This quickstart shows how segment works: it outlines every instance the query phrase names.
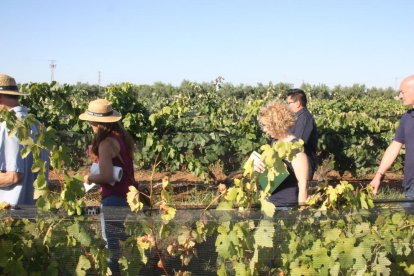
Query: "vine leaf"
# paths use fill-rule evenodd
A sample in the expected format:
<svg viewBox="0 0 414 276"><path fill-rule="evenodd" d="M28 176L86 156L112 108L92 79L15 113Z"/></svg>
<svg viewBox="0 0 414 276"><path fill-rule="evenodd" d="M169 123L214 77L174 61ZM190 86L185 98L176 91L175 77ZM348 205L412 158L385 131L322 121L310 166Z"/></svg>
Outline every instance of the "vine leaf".
<svg viewBox="0 0 414 276"><path fill-rule="evenodd" d="M390 269L388 266L392 263L390 261L386 256L386 252L380 252L377 261L377 265L376 263L373 267L373 270L379 275L390 275L391 270Z"/></svg>
<svg viewBox="0 0 414 276"><path fill-rule="evenodd" d="M227 274L225 264L221 264L219 269L217 271L217 275L220 276L227 276Z"/></svg>
<svg viewBox="0 0 414 276"><path fill-rule="evenodd" d="M78 221L67 228L68 235L72 236L77 240L84 246L90 246L91 242L91 239L84 227L82 227L79 223Z"/></svg>
<svg viewBox="0 0 414 276"><path fill-rule="evenodd" d="M245 276L250 276L251 274L249 267L246 264L239 262L234 267L236 274L236 275Z"/></svg>
<svg viewBox="0 0 414 276"><path fill-rule="evenodd" d="M273 222L269 220L261 220L255 231L254 238L257 246L264 247L273 247L273 238L275 234L275 228Z"/></svg>
<svg viewBox="0 0 414 276"><path fill-rule="evenodd" d="M133 186L129 186L129 191L127 194L127 201L131 209L131 211L136 212L140 211L143 207L143 202L142 204L139 200L139 191Z"/></svg>
<svg viewBox="0 0 414 276"><path fill-rule="evenodd" d="M215 244L216 248L216 252L217 252L219 256L225 259L230 258L231 254L230 256L232 249L231 242L229 241L227 233L221 233L221 234L217 236L216 242Z"/></svg>
<svg viewBox="0 0 414 276"><path fill-rule="evenodd" d="M340 238L341 230L337 228L333 228L335 229L329 229L324 232L325 242L327 243L334 242L338 239Z"/></svg>
<svg viewBox="0 0 414 276"><path fill-rule="evenodd" d="M261 210L265 215L269 217L273 217L276 209L276 207L273 203L269 202L266 198L266 193L262 191L260 192L261 194L260 202L261 204Z"/></svg>
<svg viewBox="0 0 414 276"><path fill-rule="evenodd" d="M160 206L161 210L161 217L163 221L169 221L174 218L176 213L176 209L172 207L166 205L162 205Z"/></svg>
<svg viewBox="0 0 414 276"><path fill-rule="evenodd" d="M233 208L233 203L229 201L222 201L217 205L216 210L232 210Z"/></svg>
<svg viewBox="0 0 414 276"><path fill-rule="evenodd" d="M228 190L226 196L225 194L225 199L229 201L236 201L236 199L239 193L242 192L240 188L232 187L231 186Z"/></svg>
<svg viewBox="0 0 414 276"><path fill-rule="evenodd" d="M340 264L337 262L335 262L333 266L329 269L329 275L335 276L339 275L340 268Z"/></svg>
<svg viewBox="0 0 414 276"><path fill-rule="evenodd" d="M79 260L76 269L76 275L80 275L82 276L86 275L86 271L91 268L91 266L90 262L86 256L82 255L79 258Z"/></svg>

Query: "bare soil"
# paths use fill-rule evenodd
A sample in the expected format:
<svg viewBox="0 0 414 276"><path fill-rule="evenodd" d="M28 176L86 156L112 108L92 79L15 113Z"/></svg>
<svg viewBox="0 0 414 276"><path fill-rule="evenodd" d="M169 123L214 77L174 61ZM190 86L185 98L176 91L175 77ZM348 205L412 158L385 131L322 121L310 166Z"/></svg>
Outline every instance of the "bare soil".
<svg viewBox="0 0 414 276"><path fill-rule="evenodd" d="M205 184L206 182L193 174L185 171L167 172L153 172L150 170L136 170L134 176L139 183L147 184L151 183L155 185L161 182L164 177L168 176L171 184L176 184ZM315 173L313 180L315 182L319 180L334 181L344 180L352 182L369 183L376 174L369 174L363 177L354 176L347 172L342 175L336 171L331 171L322 176ZM212 176L208 176L207 183L216 184L224 183L230 185L232 184L234 179L242 177L242 171L236 171L226 175L221 172L212 173ZM397 184L402 182L403 175L399 173L387 172L385 176L384 183L388 183ZM88 167L84 167L76 172L70 171L68 175L73 175L78 174L84 176L88 171ZM51 171L50 177L50 181L55 182L59 180L58 176Z"/></svg>
<svg viewBox="0 0 414 276"><path fill-rule="evenodd" d="M203 190L210 190L215 189L218 184L223 183L229 186L233 184L234 179L242 177L242 171L231 172L228 176L218 170L212 172L209 177L207 183L198 177L191 173L183 171L169 172L153 172L150 170L139 170L134 173L135 179L141 184L148 185L152 184L155 189L155 191L160 190L162 181L164 177L168 176L174 190L174 197L178 200L185 201L186 197L195 192L199 192ZM364 177L356 177L349 173L341 175L336 171L330 171L322 176L317 174L316 172L311 185L316 185L320 181L327 181L334 184L339 182L341 180L345 180L356 185L368 185L375 175L373 174L367 175ZM398 188L402 188L401 184L403 176L400 174L391 172L387 172L382 185ZM87 194L87 205L99 205L100 196L98 191ZM59 186L59 176L51 172L49 179L53 186ZM69 172L70 175L78 174L84 176L88 171L88 167L84 167L76 172Z"/></svg>

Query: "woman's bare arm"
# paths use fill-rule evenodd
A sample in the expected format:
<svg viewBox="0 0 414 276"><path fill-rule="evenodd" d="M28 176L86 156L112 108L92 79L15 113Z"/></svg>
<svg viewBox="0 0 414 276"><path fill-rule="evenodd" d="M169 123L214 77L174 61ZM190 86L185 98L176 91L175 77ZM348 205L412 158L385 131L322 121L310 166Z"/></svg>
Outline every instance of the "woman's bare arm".
<svg viewBox="0 0 414 276"><path fill-rule="evenodd" d="M298 203L301 204L305 203L307 200L308 195L307 193L309 172L309 164L308 159L305 153L301 152L296 155L292 161L292 165L294 170L294 172L298 181L299 194L298 195Z"/></svg>
<svg viewBox="0 0 414 276"><path fill-rule="evenodd" d="M113 176L113 168L112 159L119 154L119 142L112 138L108 138L100 142L98 152L99 150L99 169L100 173L92 175L90 174L85 176L85 183L107 184L114 181Z"/></svg>

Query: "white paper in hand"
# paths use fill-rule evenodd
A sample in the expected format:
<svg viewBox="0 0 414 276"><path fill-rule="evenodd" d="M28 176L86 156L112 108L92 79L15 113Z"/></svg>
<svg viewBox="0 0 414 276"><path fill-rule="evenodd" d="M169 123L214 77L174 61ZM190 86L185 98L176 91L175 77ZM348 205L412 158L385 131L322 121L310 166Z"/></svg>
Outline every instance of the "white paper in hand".
<svg viewBox="0 0 414 276"><path fill-rule="evenodd" d="M123 173L122 167L114 166L113 167L113 179L115 180L109 183L112 186L114 186L116 181L117 182L120 181L122 177ZM101 173L100 172L99 167L99 163L93 163L90 168L90 172L92 175Z"/></svg>
<svg viewBox="0 0 414 276"><path fill-rule="evenodd" d="M258 152L254 151L253 151L250 156L249 158L251 158L255 161L260 160L260 154Z"/></svg>
<svg viewBox="0 0 414 276"><path fill-rule="evenodd" d="M94 188L95 187L96 187L98 186L94 183L91 184L83 183L85 190L85 192L87 192Z"/></svg>
<svg viewBox="0 0 414 276"><path fill-rule="evenodd" d="M260 160L260 154L258 152L254 151L253 151L249 157L249 160L253 160L254 170L260 173L263 172L261 168L265 169L265 165L264 165L263 161Z"/></svg>

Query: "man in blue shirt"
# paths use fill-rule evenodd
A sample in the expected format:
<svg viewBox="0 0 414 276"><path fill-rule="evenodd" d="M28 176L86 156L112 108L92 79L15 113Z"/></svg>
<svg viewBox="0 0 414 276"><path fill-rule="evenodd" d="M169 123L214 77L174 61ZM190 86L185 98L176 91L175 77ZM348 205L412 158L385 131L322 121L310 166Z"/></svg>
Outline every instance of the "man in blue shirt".
<svg viewBox="0 0 414 276"><path fill-rule="evenodd" d="M307 108L307 99L306 95L303 90L299 89L289 89L287 92L287 99L288 107L295 113L297 117L296 122L294 126L291 131L293 135L300 139L304 140L304 146L305 152L309 159L310 167L309 173L310 171L309 179L312 180L317 164L317 150L318 136L316 124L312 114L311 114Z"/></svg>
<svg viewBox="0 0 414 276"><path fill-rule="evenodd" d="M30 153L26 158L22 158L21 153L24 146L20 145L18 138L14 135L9 137L9 130L6 125L6 121L0 124L0 202L6 202L13 206L18 204L29 205L34 205L34 192L33 183L37 176L32 171L33 157ZM21 120L28 116L26 107L19 105L19 97L25 95L19 91L14 78L0 73L0 108L15 112L17 118ZM39 132L36 126L32 125L31 133L32 139ZM42 152L42 159L47 159L46 153Z"/></svg>
<svg viewBox="0 0 414 276"><path fill-rule="evenodd" d="M373 188L373 193L377 194L380 183L386 172L391 166L397 157L403 145L405 145L405 152L404 173L403 186L406 198L414 199L414 110L410 109L402 116L394 139L386 150L376 174L370 184ZM412 75L407 77L402 81L400 86L399 97L403 102L404 105L414 107L414 75Z"/></svg>

